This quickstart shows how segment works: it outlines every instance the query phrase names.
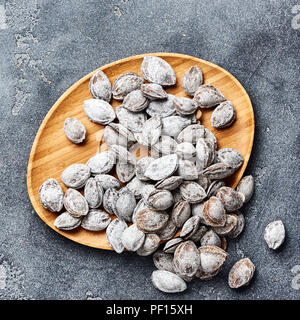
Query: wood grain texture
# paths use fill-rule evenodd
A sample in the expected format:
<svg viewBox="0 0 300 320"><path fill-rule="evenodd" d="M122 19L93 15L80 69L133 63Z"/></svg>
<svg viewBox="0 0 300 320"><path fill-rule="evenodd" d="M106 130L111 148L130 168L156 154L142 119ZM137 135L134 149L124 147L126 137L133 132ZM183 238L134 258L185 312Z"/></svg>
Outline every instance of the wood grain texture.
<svg viewBox="0 0 300 320"><path fill-rule="evenodd" d="M105 231L95 232L87 231L79 227L75 230L65 232L54 227L53 223L57 215L44 209L41 205L39 200L38 191L41 184L51 177L56 178L65 192L67 188L63 184L60 178L62 171L68 166L74 163L85 163L89 158L97 153L103 130L103 126L90 122L85 115L83 108L83 101L91 97L88 87L89 81L95 70L77 82L64 93L53 106L44 119L38 131L32 147L28 165L27 178L27 185L29 197L36 212L45 223L57 232L70 239L84 245L102 249L111 249L106 239ZM214 85L225 95L226 99L231 101L236 109L236 120L231 127L220 130L212 128L210 124L210 117L213 109L203 109L201 123L216 135L219 148L231 147L238 150L244 157L243 166L232 176L227 181L228 185L235 187L243 175L249 160L253 143L255 126L253 109L249 96L238 80L228 72L220 67L204 60L182 54L166 53L153 53L129 57L104 66L98 69L104 71L112 83L120 74L131 71L141 75L140 68L143 57L147 55L155 55L164 59L174 68L177 78L176 86L167 88L167 92L178 96L186 96L181 87L181 79L183 74L190 66L199 65L203 72L205 83ZM72 143L66 138L63 129L64 120L68 117L75 117L82 121L87 130L86 142L79 146ZM113 99L112 104L114 108L122 103Z"/></svg>

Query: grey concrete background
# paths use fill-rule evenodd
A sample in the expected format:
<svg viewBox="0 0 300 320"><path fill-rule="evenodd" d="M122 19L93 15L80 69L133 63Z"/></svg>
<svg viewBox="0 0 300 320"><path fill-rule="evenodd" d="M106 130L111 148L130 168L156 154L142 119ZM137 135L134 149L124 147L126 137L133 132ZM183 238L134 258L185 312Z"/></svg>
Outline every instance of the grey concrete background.
<svg viewBox="0 0 300 320"><path fill-rule="evenodd" d="M188 0L63 0L0 0L0 106L1 110L0 165L0 299L231 299L299 299L300 295L299 170L299 102L300 98L299 71L300 29L293 29L298 21L291 9L300 1L264 1L212 0L208 1ZM50 108L63 92L84 75L104 64L132 55L160 51L185 53L211 61L225 68L239 79L249 93L255 109L256 129L253 153L247 171L256 178L256 191L252 201L243 209L247 223L241 239L229 243L229 257L222 271L214 280L206 282L193 281L185 293L178 295L164 295L152 286L150 278L154 266L150 257L141 258L129 253L120 255L81 246L66 239L47 227L33 211L26 189L26 169L31 146L40 124ZM250 287L237 291L231 290L227 284L227 275L234 262L248 255L258 268ZM263 230L268 222L281 218L286 226L287 236L284 246L277 252L269 251L263 239Z"/></svg>

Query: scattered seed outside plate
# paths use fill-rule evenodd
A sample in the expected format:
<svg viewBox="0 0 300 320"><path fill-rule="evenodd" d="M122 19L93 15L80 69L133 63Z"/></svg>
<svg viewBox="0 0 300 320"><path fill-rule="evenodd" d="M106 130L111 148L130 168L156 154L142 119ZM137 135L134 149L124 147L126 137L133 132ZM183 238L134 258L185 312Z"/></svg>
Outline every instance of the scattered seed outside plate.
<svg viewBox="0 0 300 320"><path fill-rule="evenodd" d="M62 172L65 168L74 163L86 163L87 160L98 152L100 140L103 134L103 126L90 122L83 111L83 101L91 98L89 90L89 80L96 71L100 69L106 74L112 83L121 74L127 72L135 72L141 75L140 67L144 57L154 55L164 59L175 69L177 80L177 85L165 88L167 92L177 96L188 97L181 87L181 79L185 71L195 65L199 65L203 72L205 83L215 85L235 107L237 114L235 123L229 128L218 130L211 127L210 118L213 108L202 110L201 123L216 135L219 148L235 148L244 156L244 162L241 168L226 180L228 186L235 187L242 177L250 158L254 136L254 113L249 96L238 80L226 70L210 62L194 57L182 54L170 53L150 53L126 58L106 65L88 74L73 85L57 100L44 119L37 133L32 147L27 170L27 188L32 205L36 212L45 223L60 234L78 243L92 247L103 249L112 250L107 241L105 231L91 232L80 228L65 232L54 227L54 222L57 214L48 211L41 206L38 194L39 187L44 181L52 177L58 180L65 193L66 189L60 178ZM69 141L64 133L63 126L64 122L67 117L76 117L84 124L87 130L87 138L83 144L76 145ZM114 108L122 103L113 99L111 103ZM140 158L147 155L146 149L140 149ZM107 146L103 144L101 150L107 150ZM113 169L112 173L116 175Z"/></svg>

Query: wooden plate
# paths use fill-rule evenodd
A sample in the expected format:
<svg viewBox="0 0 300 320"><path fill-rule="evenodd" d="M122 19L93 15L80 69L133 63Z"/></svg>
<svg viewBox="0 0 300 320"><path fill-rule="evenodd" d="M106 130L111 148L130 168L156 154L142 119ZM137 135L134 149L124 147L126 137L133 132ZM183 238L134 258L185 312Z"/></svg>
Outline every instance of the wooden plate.
<svg viewBox="0 0 300 320"><path fill-rule="evenodd" d="M41 184L50 177L57 179L65 192L66 188L60 180L61 172L68 166L74 163L85 163L89 158L97 153L99 146L99 130L104 128L100 125L90 122L85 115L83 108L83 101L91 97L88 87L89 81L95 70L77 82L62 95L50 110L40 126L33 144L29 160L27 175L27 185L29 197L36 212L45 223L60 234L76 242L92 247L104 249L111 249L106 239L105 231L90 232L80 228L66 232L56 229L53 224L57 215L44 209L41 205L39 200L38 191ZM188 55L169 53L153 53L134 56L117 61L100 68L106 73L112 83L120 74L131 71L141 74L140 68L144 55L155 55L163 58L174 68L177 78L177 85L166 91L179 96L185 96L181 86L181 80L183 73L191 66L198 64L204 73L204 82L216 86L235 107L237 119L233 125L227 129L219 130L212 128L210 124L210 117L212 110L203 110L201 122L216 135L219 148L230 147L239 150L245 159L243 165L227 182L230 186L235 187L243 175L250 157L254 136L254 114L249 96L237 79L228 72L215 64ZM81 145L76 145L70 142L66 137L63 130L63 122L68 117L75 117L81 120L87 129L87 138L85 143ZM111 104L115 107L121 103L113 100Z"/></svg>

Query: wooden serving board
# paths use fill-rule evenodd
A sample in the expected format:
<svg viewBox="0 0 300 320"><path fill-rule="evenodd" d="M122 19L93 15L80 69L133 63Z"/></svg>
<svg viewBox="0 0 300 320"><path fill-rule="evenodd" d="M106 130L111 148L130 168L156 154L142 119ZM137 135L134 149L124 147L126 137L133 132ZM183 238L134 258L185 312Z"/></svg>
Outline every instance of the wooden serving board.
<svg viewBox="0 0 300 320"><path fill-rule="evenodd" d="M28 165L27 178L27 185L29 197L36 212L45 223L57 232L66 237L81 244L102 249L111 249L106 239L105 231L95 232L90 232L80 228L65 232L54 227L53 223L57 215L43 208L40 203L38 192L40 185L46 180L53 177L60 183L65 192L67 188L63 184L60 178L62 172L65 168L74 163L86 163L88 159L97 153L101 136L99 132L103 130L103 126L90 122L85 115L83 108L84 100L91 98L88 86L91 76L96 70L78 81L63 94L53 106L44 119L38 131L32 147ZM219 148L230 147L238 150L244 157L243 166L232 176L227 181L228 185L235 187L243 175L249 160L252 148L254 136L254 114L249 96L238 80L228 72L215 64L187 55L171 53L153 53L129 57L98 68L104 71L112 83L121 74L127 72L135 72L141 75L140 67L144 56L155 55L165 59L175 70L177 78L177 85L166 89L167 92L178 96L186 96L181 87L181 79L184 73L190 66L199 65L204 74L204 83L215 85L236 108L236 120L233 125L226 129L220 130L214 129L210 124L210 117L213 109L202 110L201 123L216 135ZM81 145L75 145L66 138L63 128L64 121L68 117L75 117L81 120L87 129L87 137L85 143ZM114 108L122 103L113 99L112 104Z"/></svg>

